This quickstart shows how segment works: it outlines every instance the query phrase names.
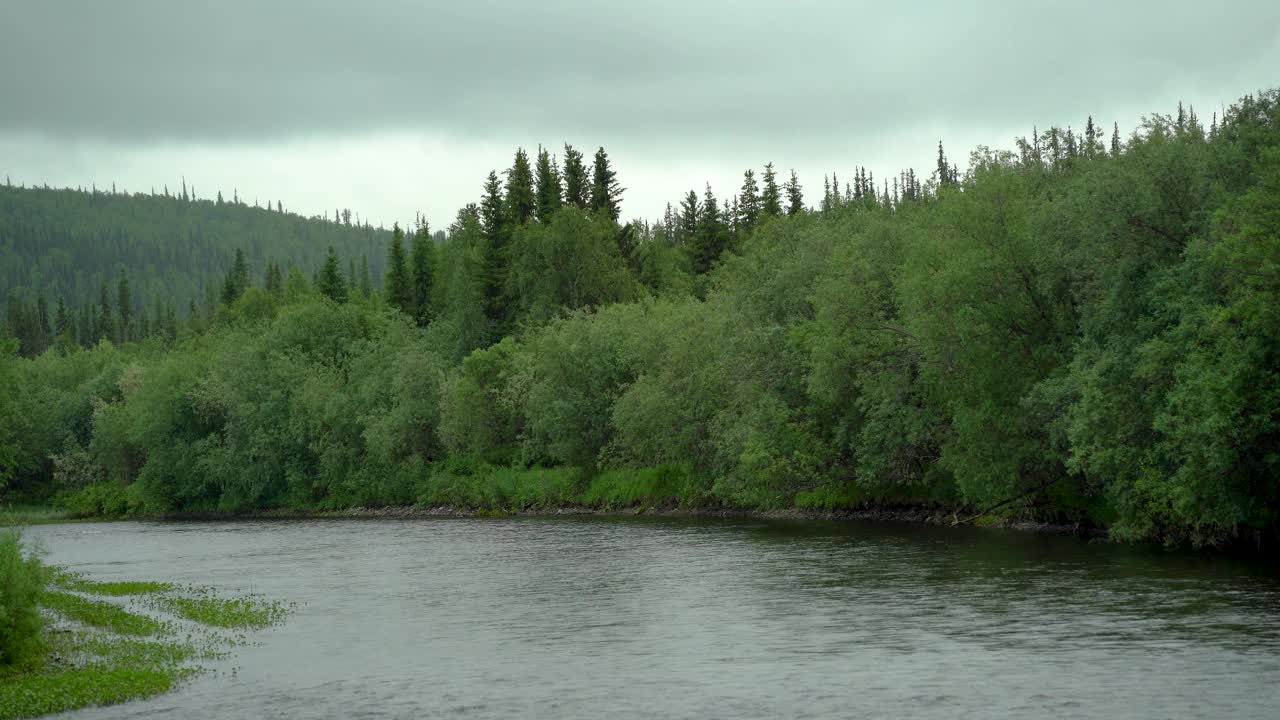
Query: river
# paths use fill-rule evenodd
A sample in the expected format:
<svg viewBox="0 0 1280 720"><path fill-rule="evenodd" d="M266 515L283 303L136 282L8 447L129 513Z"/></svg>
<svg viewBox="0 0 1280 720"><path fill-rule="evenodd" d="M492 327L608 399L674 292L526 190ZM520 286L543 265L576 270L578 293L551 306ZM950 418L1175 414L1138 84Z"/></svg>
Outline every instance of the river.
<svg viewBox="0 0 1280 720"><path fill-rule="evenodd" d="M139 702L67 713L72 718L852 718L1080 717L1085 718L1273 718L1280 709L1280 573L1271 567L1233 559L1011 531L890 524L741 520L608 518L441 519L64 524L29 528L27 535L43 544L48 560L105 580L164 580L258 593L299 605L283 626L265 632L177 692Z"/></svg>

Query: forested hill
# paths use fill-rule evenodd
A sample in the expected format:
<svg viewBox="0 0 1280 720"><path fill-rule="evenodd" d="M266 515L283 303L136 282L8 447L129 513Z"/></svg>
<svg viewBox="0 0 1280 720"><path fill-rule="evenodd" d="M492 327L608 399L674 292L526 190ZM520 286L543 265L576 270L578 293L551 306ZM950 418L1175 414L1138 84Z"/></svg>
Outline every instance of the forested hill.
<svg viewBox="0 0 1280 720"><path fill-rule="evenodd" d="M388 232L354 222L348 212L336 219L308 218L284 211L278 203L266 208L244 204L243 199L193 199L185 187L181 194L130 194L102 191L18 187L7 183L0 186L0 304L15 298L34 305L39 298L55 307L60 299L73 312L88 304L97 304L104 284L114 300L122 270L130 280L136 312L147 309L156 301L174 305L179 316L185 316L192 302L202 309L215 302L226 272L230 269L237 249L242 249L254 276L264 272L269 262L297 266L309 276L322 264L331 245L346 266L367 259L371 277L381 277Z"/></svg>

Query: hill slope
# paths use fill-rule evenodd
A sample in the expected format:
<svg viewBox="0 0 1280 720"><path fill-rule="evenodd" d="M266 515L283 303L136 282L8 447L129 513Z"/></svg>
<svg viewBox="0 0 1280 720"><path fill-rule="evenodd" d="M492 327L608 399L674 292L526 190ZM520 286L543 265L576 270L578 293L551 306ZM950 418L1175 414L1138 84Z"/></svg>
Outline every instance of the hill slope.
<svg viewBox="0 0 1280 720"><path fill-rule="evenodd" d="M184 311L190 301L206 302L206 288L216 291L233 260L236 248L244 250L252 276L258 281L270 261L297 266L309 275L321 265L331 244L345 264L367 258L373 278L380 278L388 232L367 226L355 226L231 202L186 199L164 195L120 194L74 190L0 186L0 305L13 295L32 303L41 296L53 307L60 297L70 308L97 302L102 282L113 291L121 270L127 272L139 309L158 298Z"/></svg>

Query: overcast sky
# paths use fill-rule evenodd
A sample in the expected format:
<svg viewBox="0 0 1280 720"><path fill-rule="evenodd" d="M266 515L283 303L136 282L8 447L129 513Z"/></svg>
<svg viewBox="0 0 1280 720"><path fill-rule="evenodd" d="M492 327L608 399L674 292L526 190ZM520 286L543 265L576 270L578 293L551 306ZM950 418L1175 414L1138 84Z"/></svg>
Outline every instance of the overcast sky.
<svg viewBox="0 0 1280 720"><path fill-rule="evenodd" d="M406 222L422 210L437 229L448 224L461 204L477 200L487 171L508 167L515 147L606 146L626 188L623 217L657 217L666 203L709 180L721 197L738 188L743 169L773 161L782 172L795 167L812 202L820 196L824 171L850 177L853 166L865 165L879 177L909 165L930 173L939 139L961 164L975 144L1003 147L1035 125L1083 125L1089 113L1108 128L1116 120L1126 134L1143 114L1192 103L1206 123L1214 110L1243 94L1280 82L1280 1L1207 2L1106 0L1063 3L1028 0L876 2L781 0L606 2L600 0L424 2L401 0L221 0L215 3L127 0L0 0L0 170L16 183L148 189L179 185L184 175L204 198L236 188L244 199L278 200L304 215L348 207L377 223Z"/></svg>

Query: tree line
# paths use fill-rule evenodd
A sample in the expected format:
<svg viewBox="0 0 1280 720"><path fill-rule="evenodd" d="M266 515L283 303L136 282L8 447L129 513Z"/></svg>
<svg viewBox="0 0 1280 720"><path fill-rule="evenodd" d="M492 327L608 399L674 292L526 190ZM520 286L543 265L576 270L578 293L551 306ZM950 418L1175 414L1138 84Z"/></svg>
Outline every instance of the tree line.
<svg viewBox="0 0 1280 720"><path fill-rule="evenodd" d="M461 209L439 243L425 226L390 232L378 282L329 251L315 273L269 264L261 282L232 266L213 316L163 339L51 349L30 360L7 356L0 461L12 470L9 494L51 498L86 514L432 503L495 508L565 503L838 509L899 502L1105 527L1115 536L1208 544L1276 539L1280 494L1280 275L1280 92L1245 96L1206 128L1191 109L1151 116L1125 139L1114 125L1108 143L1090 117L1082 135L1063 128L1037 129L1009 150L976 149L963 172L939 145L934 173L878 180L861 168L842 183L832 173L812 208L794 172L781 184L772 165L749 171L727 201L690 190L658 220L621 222L622 185L602 148L591 161L566 145L563 156L518 150L505 173L489 172L477 203Z"/></svg>

